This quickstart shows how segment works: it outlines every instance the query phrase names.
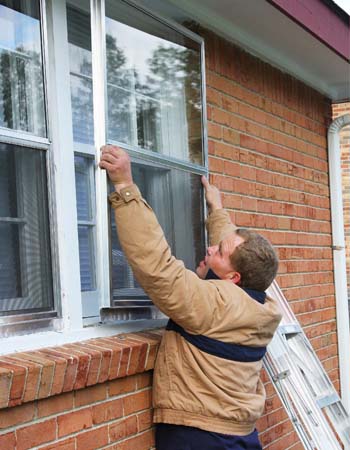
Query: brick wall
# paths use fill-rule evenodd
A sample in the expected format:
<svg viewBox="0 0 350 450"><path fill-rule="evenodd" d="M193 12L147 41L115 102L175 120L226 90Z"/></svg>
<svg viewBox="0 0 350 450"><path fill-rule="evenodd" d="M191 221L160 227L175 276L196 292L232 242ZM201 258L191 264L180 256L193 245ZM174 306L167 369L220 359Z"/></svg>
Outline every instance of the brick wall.
<svg viewBox="0 0 350 450"><path fill-rule="evenodd" d="M224 193L224 206L231 211L232 220L239 226L256 229L269 238L277 248L281 259L278 281L336 388L339 389L335 300L334 293L327 153L327 128L331 120L331 105L328 100L302 83L208 32L204 32L206 47L209 148L209 164L212 180ZM270 383L264 374L267 392L266 413L258 425L264 448L270 450L302 449L301 445Z"/></svg>
<svg viewBox="0 0 350 450"><path fill-rule="evenodd" d="M212 181L224 192L224 205L229 209L236 224L260 230L278 247L281 262L278 280L333 382L339 389L339 380L331 240L330 210L326 140L327 127L331 117L331 103L319 94L296 80L208 32L201 31L206 41L209 160ZM121 344L116 337L62 347L58 350L44 350L0 359L0 425L0 449L53 448L63 450L91 449L146 450L154 446L150 418L150 393L151 373L159 336L149 335L142 344L133 335ZM267 393L265 414L259 422L260 436L266 450L298 450L302 448L267 376L263 372ZM113 355L122 362L112 364ZM110 372L112 367L120 367L118 372Z"/></svg>
<svg viewBox="0 0 350 450"><path fill-rule="evenodd" d="M0 450L24 450L28 449L53 450L93 450L102 448L112 450L137 450L154 448L154 435L152 427L151 394L152 374L156 353L161 336L160 332L145 333L139 333L89 340L84 342L30 352L13 354L7 357L0 357Z"/></svg>
<svg viewBox="0 0 350 450"><path fill-rule="evenodd" d="M349 304L350 302L350 125L341 129L340 134L341 157L342 177L343 203L344 216L345 238L346 250L347 270L348 290ZM350 114L350 103L342 103L333 105L333 117L334 119L345 114Z"/></svg>

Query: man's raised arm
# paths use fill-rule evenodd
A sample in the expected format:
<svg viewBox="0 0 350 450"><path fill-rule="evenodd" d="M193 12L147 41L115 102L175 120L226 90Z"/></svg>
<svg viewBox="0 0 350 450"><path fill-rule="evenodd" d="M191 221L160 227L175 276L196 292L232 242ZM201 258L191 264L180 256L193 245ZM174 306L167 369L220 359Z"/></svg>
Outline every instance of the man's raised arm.
<svg viewBox="0 0 350 450"><path fill-rule="evenodd" d="M119 239L124 253L133 270L135 277L148 295L159 308L181 326L192 332L199 332L209 328L214 313L216 288L199 279L195 273L185 268L183 262L173 256L155 215L151 208L142 197L137 187L133 182L129 157L126 152L117 147L108 145L101 148L100 168L107 170L110 179L114 185L116 191L109 197L115 212L115 217Z"/></svg>
<svg viewBox="0 0 350 450"><path fill-rule="evenodd" d="M223 208L220 191L215 186L210 184L206 177L202 176L202 183L205 190L205 196L209 211L209 215L206 224L209 236L209 241L210 245L218 245L222 239L233 233L236 229L236 226L232 224L228 212Z"/></svg>

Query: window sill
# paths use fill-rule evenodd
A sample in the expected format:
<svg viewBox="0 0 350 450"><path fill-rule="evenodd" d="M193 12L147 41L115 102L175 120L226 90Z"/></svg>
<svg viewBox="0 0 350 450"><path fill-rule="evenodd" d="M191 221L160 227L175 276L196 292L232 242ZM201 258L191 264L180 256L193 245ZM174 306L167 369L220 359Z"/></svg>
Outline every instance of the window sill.
<svg viewBox="0 0 350 450"><path fill-rule="evenodd" d="M84 319L84 328L73 330L62 330L62 323L61 319L54 319L60 322L60 326L53 329L37 332L29 332L26 334L1 338L0 356L18 352L38 350L45 347L57 346L85 340L114 336L117 334L134 332L165 327L168 319L147 320L125 321L116 322L108 324L101 324L97 319Z"/></svg>
<svg viewBox="0 0 350 450"><path fill-rule="evenodd" d="M0 357L0 408L5 408L70 391L80 389L110 380L144 372L153 369L156 355L163 330L160 329L115 335L108 334L87 340L71 343L75 341L66 341L65 345L47 348L48 341L41 336L41 342L45 342L46 347L39 350L14 353ZM75 334L76 342L79 335Z"/></svg>

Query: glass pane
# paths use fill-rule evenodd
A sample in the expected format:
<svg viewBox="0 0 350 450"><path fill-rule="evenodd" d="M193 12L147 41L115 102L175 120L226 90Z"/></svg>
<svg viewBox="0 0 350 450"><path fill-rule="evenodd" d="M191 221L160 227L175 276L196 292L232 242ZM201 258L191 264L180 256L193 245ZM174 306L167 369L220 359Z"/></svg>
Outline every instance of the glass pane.
<svg viewBox="0 0 350 450"><path fill-rule="evenodd" d="M76 194L78 221L79 253L80 261L81 291L90 291L96 289L95 277L94 236L94 225L85 222L92 222L95 218L95 208L93 203L95 198L94 189L94 159L86 157L75 155L75 168Z"/></svg>
<svg viewBox="0 0 350 450"><path fill-rule="evenodd" d="M1 292L0 315L23 312L49 310L53 308L52 282L47 192L45 152L6 144L0 144L0 159L2 167L0 179L6 181L4 173L8 175L7 190L0 190L0 205L6 205L6 198L10 198L16 206L9 219L5 206L3 206L0 218L1 230L0 260L1 286L5 286Z"/></svg>
<svg viewBox="0 0 350 450"><path fill-rule="evenodd" d="M118 1L106 0L106 37L108 120L108 139L147 149L187 161L202 164L201 93L201 66L200 45L186 38L179 33L130 6ZM128 117L128 134L119 129L119 123L115 110L119 110L119 116ZM121 89L128 93L129 101L119 103Z"/></svg>
<svg viewBox="0 0 350 450"><path fill-rule="evenodd" d="M42 59L40 25L39 0L24 0L20 2L14 2L10 0L2 0L0 6L0 126L16 130L20 130L40 136L46 136L44 91L43 86Z"/></svg>
<svg viewBox="0 0 350 450"><path fill-rule="evenodd" d="M136 144L135 119L133 116L135 97L128 91L122 88L110 85L108 92L108 109L109 113L108 124L108 136L113 140L124 143L132 144Z"/></svg>
<svg viewBox="0 0 350 450"><path fill-rule="evenodd" d="M78 226L79 247L80 267L81 291L90 291L96 289L95 282L93 256L93 231L92 227L88 226Z"/></svg>
<svg viewBox="0 0 350 450"><path fill-rule="evenodd" d="M92 207L92 202L91 200L92 196L93 188L91 184L93 174L91 173L93 168L94 160L90 158L75 155L74 162L75 160L75 171L76 191L77 211L78 217L78 221L88 221L92 220L93 216Z"/></svg>
<svg viewBox="0 0 350 450"><path fill-rule="evenodd" d="M20 275L21 271L20 264L19 228L18 224L3 223L0 218L0 264L1 268L0 273L0 306L1 304L1 300L20 297L22 296L22 292Z"/></svg>
<svg viewBox="0 0 350 450"><path fill-rule="evenodd" d="M133 164L133 175L134 181L140 189L143 195L153 208L162 227L168 242L172 249L173 254L184 261L187 268L194 270L198 262L203 258L204 250L204 225L202 221L203 213L203 205L202 192L199 175L195 175L181 170L151 167L140 163L141 164ZM126 260L117 237L115 221L113 212L111 209L111 233L112 291L114 300L129 298L146 298L145 294L137 283ZM114 187L110 185L110 192Z"/></svg>
<svg viewBox="0 0 350 450"><path fill-rule="evenodd" d="M67 6L67 19L69 50L69 54L71 81L71 93L73 124L73 135L74 141L87 144L94 144L93 104L92 71L91 46L91 37L90 14L85 11L79 10L71 6Z"/></svg>
<svg viewBox="0 0 350 450"><path fill-rule="evenodd" d="M0 152L0 217L11 217L13 218L18 216L17 207L17 196L16 177L12 176L15 174L16 167L15 162L15 156L14 152Z"/></svg>

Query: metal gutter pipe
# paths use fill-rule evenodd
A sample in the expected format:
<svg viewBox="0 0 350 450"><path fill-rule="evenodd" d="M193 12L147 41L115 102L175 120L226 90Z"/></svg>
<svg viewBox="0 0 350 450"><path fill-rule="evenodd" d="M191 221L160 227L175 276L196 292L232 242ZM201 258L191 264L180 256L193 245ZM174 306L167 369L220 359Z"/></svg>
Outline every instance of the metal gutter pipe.
<svg viewBox="0 0 350 450"><path fill-rule="evenodd" d="M334 276L335 286L338 348L340 375L340 386L342 401L349 414L350 412L350 343L349 312L347 286L346 261L343 209L342 184L341 159L340 142L339 133L342 128L350 124L350 113L339 117L332 122L328 130L328 152L330 180L331 210L333 245Z"/></svg>

